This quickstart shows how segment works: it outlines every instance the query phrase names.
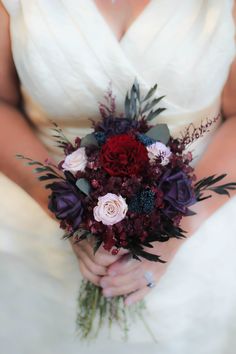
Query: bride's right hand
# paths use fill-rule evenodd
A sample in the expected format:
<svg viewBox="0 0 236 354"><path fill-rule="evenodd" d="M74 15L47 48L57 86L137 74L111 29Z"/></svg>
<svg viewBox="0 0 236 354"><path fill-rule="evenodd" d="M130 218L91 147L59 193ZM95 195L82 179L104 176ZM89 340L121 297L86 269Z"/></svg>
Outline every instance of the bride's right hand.
<svg viewBox="0 0 236 354"><path fill-rule="evenodd" d="M115 262L122 256L128 252L127 250L121 249L117 255L113 255L109 252L104 249L102 245L101 245L94 255L93 240L86 239L78 243L74 243L73 240L70 240L73 249L78 259L79 263L79 267L82 274L84 278L90 281L95 285L100 286L100 282L102 277L108 274L107 272L108 266Z"/></svg>

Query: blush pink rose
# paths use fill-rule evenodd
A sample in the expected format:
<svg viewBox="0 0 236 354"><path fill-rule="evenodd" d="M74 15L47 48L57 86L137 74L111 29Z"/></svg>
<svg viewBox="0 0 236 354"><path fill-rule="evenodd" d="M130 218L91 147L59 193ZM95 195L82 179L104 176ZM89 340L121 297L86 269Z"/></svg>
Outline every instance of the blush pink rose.
<svg viewBox="0 0 236 354"><path fill-rule="evenodd" d="M64 163L62 164L62 168L67 171L73 172L84 171L87 164L87 158L86 154L85 149L83 146L72 153L66 156Z"/></svg>
<svg viewBox="0 0 236 354"><path fill-rule="evenodd" d="M96 207L95 207L93 211L94 217L96 221L101 222L105 225L113 225L123 220L125 217L128 210L128 205L127 205L125 200L122 196L110 193L109 193L104 196L98 198L98 202Z"/></svg>

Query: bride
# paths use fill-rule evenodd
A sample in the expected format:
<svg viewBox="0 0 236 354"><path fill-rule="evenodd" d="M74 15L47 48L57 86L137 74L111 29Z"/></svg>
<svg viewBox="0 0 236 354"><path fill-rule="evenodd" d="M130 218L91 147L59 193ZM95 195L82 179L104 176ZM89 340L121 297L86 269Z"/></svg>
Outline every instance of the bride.
<svg viewBox="0 0 236 354"><path fill-rule="evenodd" d="M159 96L165 94L163 104L167 109L158 120L169 124L172 134L177 135L191 122L197 127L207 118L214 122L206 135L195 143L194 150L196 172L198 177L227 172L229 181L236 181L236 102L236 64L235 57L233 1L229 0L115 0L52 0L1 0L0 5L0 101L1 137L0 164L2 173L0 177L1 207L0 219L1 227L0 255L1 351L7 354L64 354L102 352L126 353L197 354L235 354L236 306L236 220L236 196L232 195L230 200L216 196L194 207L197 215L184 221L182 227L189 231L185 241L173 240L163 244L155 243L155 252L168 262L164 264L134 261L125 255L112 256L101 248L94 257L90 243L86 241L76 246L62 240L58 225L47 209L47 192L37 181L31 170L15 159L15 154L20 153L42 162L49 156L57 161L59 157L50 139L50 120L56 121L69 137L88 134L90 127L90 118L99 118L98 107L111 80L118 111L122 112L124 97L136 77L144 94L157 82ZM127 344L120 341L119 328L115 328L110 338L105 328L96 342L88 347L81 344L75 334L76 298L82 276L103 288L104 296L128 294L125 305L129 306L144 298L147 305L147 319L157 339L157 343L153 343L142 324L133 322ZM146 270L152 272L155 288L148 287L144 275Z"/></svg>

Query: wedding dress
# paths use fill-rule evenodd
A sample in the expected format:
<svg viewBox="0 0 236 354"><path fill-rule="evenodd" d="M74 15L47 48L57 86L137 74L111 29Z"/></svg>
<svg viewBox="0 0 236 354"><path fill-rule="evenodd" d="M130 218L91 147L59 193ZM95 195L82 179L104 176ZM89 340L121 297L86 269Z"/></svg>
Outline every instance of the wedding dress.
<svg viewBox="0 0 236 354"><path fill-rule="evenodd" d="M169 124L172 134L178 135L190 122L199 127L203 119L213 119L220 113L221 95L232 62L235 56L234 25L232 14L233 0L151 0L119 42L92 0L2 0L12 20L10 25L13 56L21 84L25 112L36 127L36 132L54 157L59 158L50 140L50 120L57 122L69 138L90 132L90 118L99 118L98 103L102 101L110 81L116 98L117 111L122 113L125 94L136 77L144 95L156 82L158 86L157 95L166 95L161 105L168 108L158 119ZM234 354L236 350L236 256L236 197L232 198L203 224L195 234L184 243L158 284L146 297L148 323L157 338L157 343L153 343L142 322L132 323L128 344L122 342L119 328L115 327L109 339L108 329L104 329L96 342L88 347L80 343L75 331L76 299L81 278L76 257L68 242L61 240L61 233L56 222L51 220L29 196L1 174L0 183L1 204L0 223L0 307L0 353L5 354L67 354L112 353L211 354ZM200 158L220 124L220 119L212 125L210 131L194 145L195 161Z"/></svg>

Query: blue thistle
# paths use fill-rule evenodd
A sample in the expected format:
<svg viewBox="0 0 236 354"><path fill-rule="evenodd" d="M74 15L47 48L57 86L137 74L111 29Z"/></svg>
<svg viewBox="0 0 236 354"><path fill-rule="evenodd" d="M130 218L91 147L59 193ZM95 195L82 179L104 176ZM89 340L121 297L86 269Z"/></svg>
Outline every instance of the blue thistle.
<svg viewBox="0 0 236 354"><path fill-rule="evenodd" d="M104 132L98 131L100 132L95 132L94 134L97 141L99 145L101 145L105 143L107 138L106 134L104 133L106 132Z"/></svg>
<svg viewBox="0 0 236 354"><path fill-rule="evenodd" d="M142 213L147 214L151 213L154 209L155 203L155 193L150 190L145 190L140 192L133 198L132 199L129 204L129 211L137 213Z"/></svg>
<svg viewBox="0 0 236 354"><path fill-rule="evenodd" d="M137 138L143 145L148 146L156 142L157 141L153 139L144 134L137 134Z"/></svg>

